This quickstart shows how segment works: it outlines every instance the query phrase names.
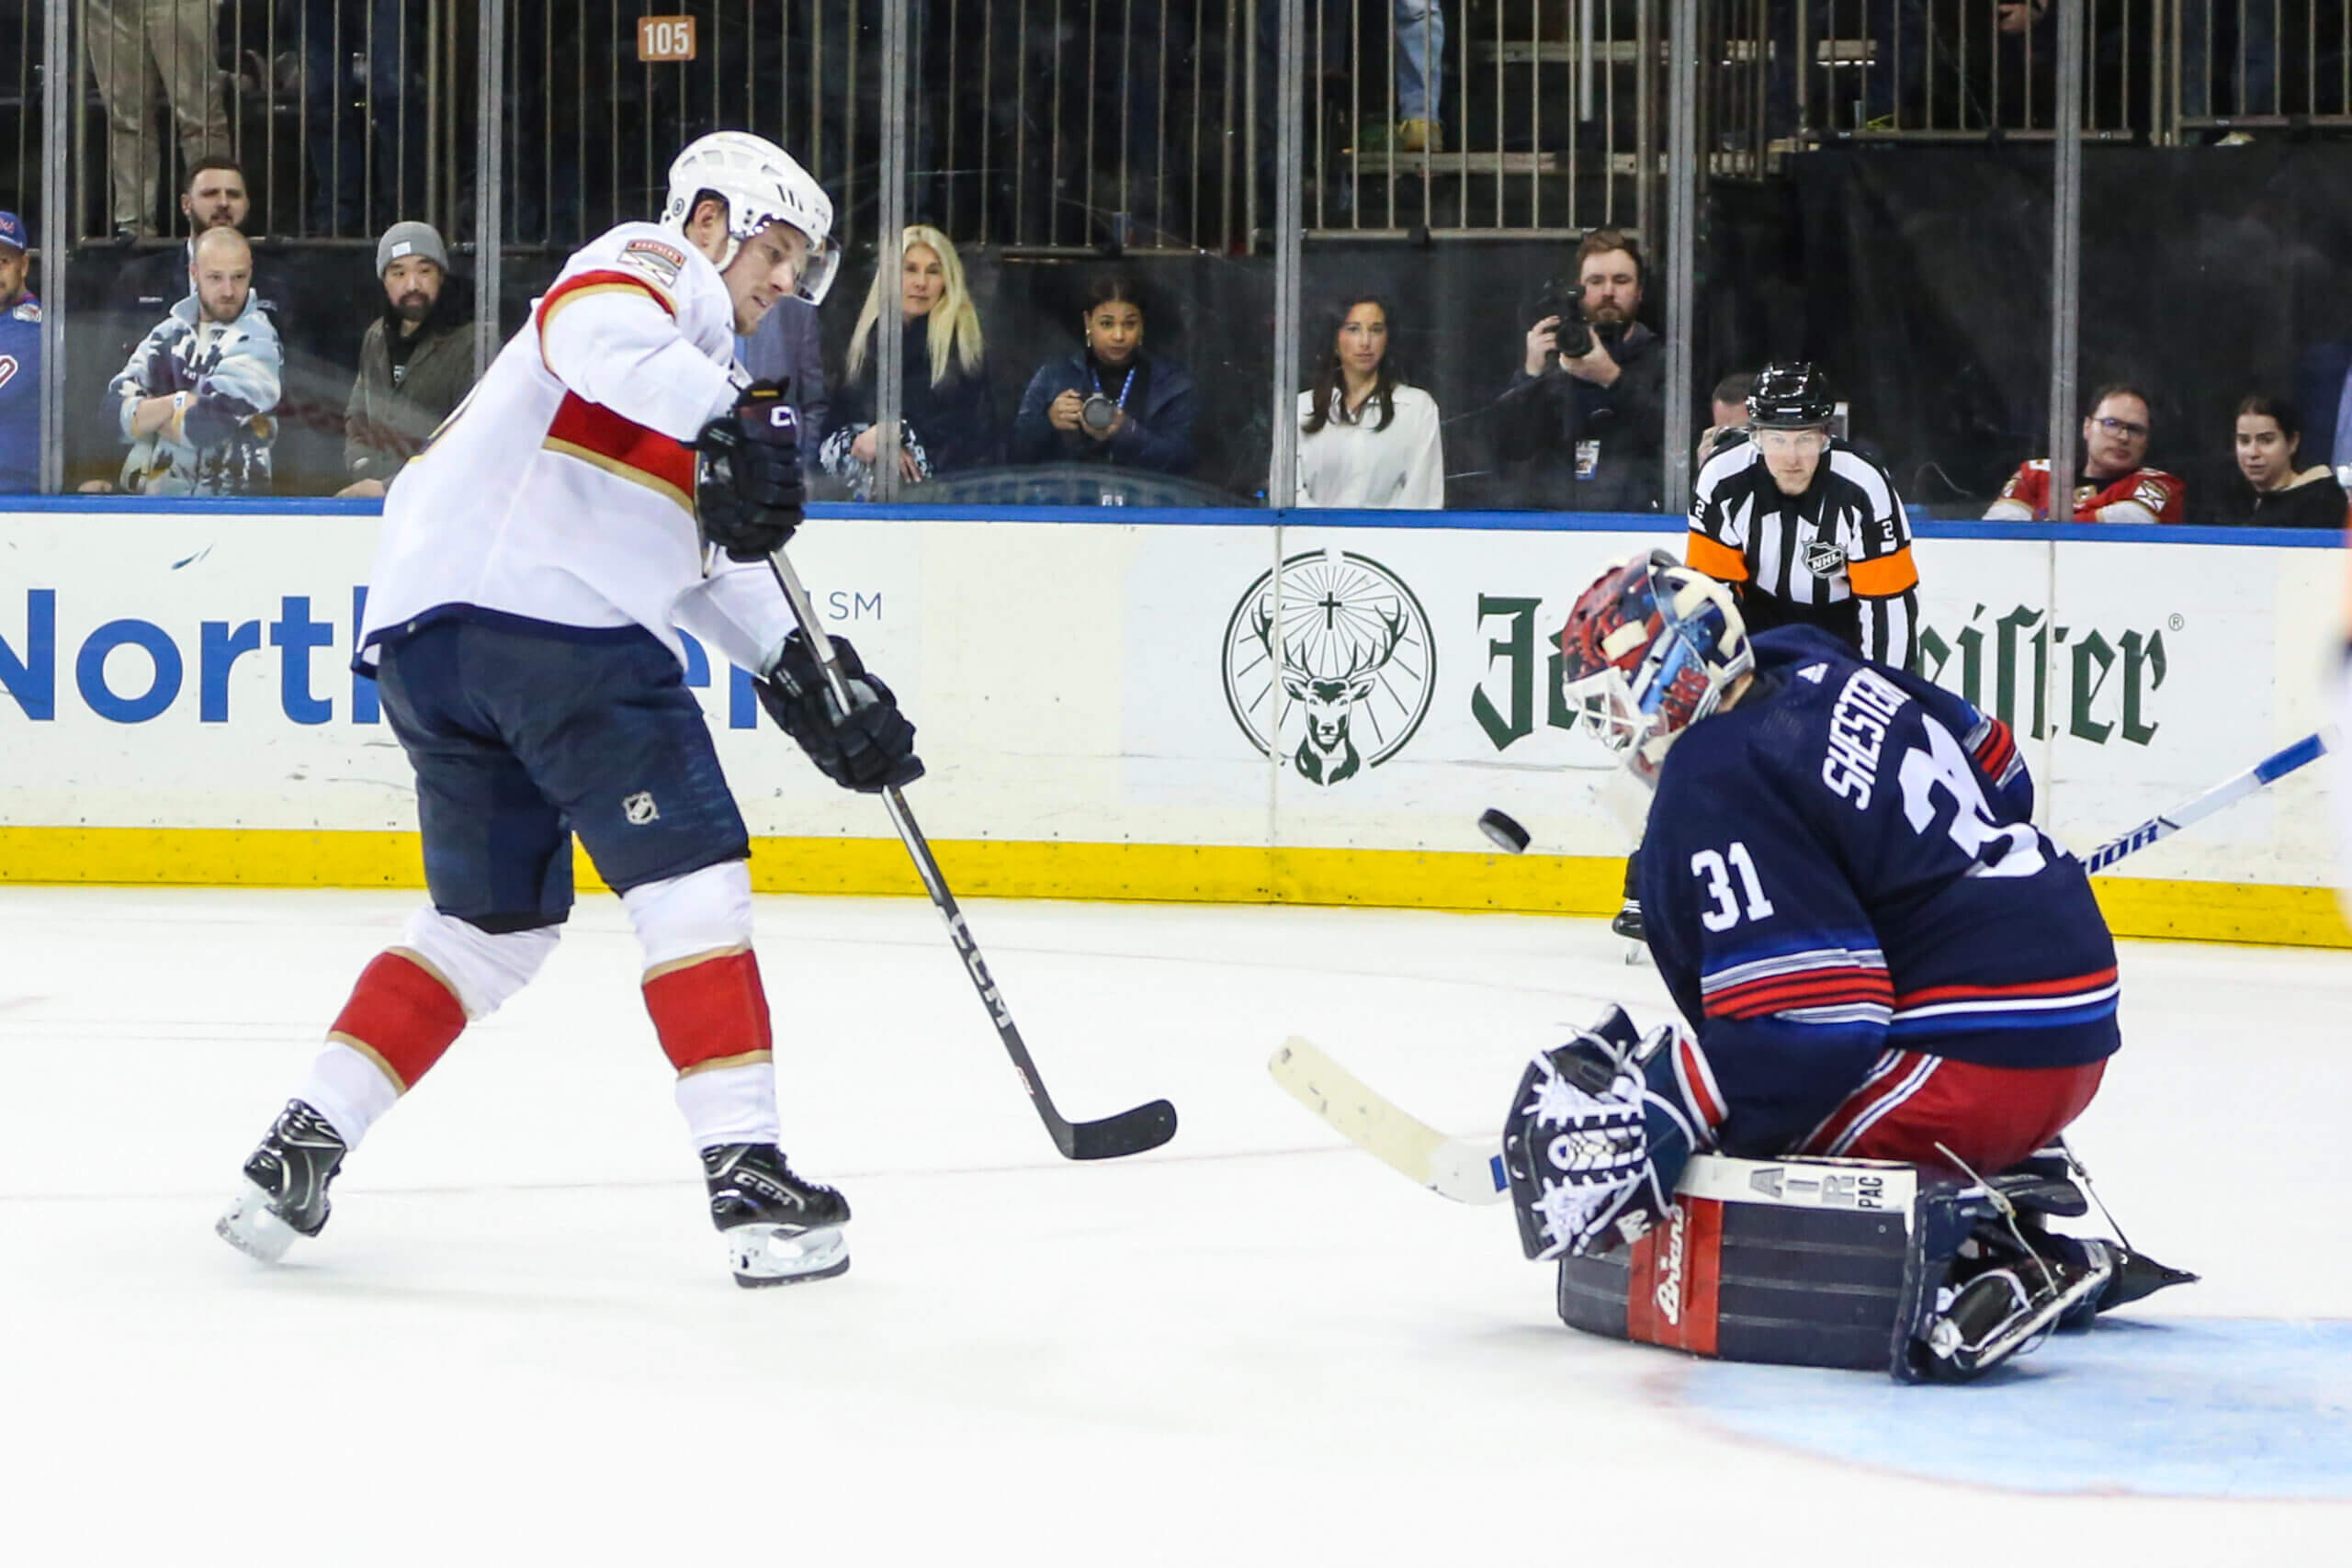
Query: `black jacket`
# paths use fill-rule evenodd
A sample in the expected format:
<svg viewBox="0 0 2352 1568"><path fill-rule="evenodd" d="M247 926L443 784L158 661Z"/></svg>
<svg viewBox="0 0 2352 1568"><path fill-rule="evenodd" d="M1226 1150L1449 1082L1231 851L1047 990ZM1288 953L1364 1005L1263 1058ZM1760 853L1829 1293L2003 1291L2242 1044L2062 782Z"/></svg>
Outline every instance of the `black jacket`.
<svg viewBox="0 0 2352 1568"><path fill-rule="evenodd" d="M907 323L902 352L902 419L918 438L935 475L994 466L1002 461L1002 440L986 364L969 377L962 373L960 362L951 359L949 374L937 387L932 383L927 323L920 320ZM872 343L858 376L845 380L831 408L827 436L844 430L854 432L874 423L877 353Z"/></svg>
<svg viewBox="0 0 2352 1568"><path fill-rule="evenodd" d="M2345 529L2347 518L2346 494L2330 468L2323 464L2301 471L2278 491L2256 492L2241 479L2233 486L2232 511L2222 520L2227 525L2259 527Z"/></svg>
<svg viewBox="0 0 2352 1568"><path fill-rule="evenodd" d="M1046 409L1062 391L1074 389L1083 394L1093 389L1085 349L1041 367L1026 389L1012 431L1011 460L1018 465L1048 462L1101 462L1176 475L1190 473L1196 458L1193 436L1196 402L1193 380L1186 367L1147 350L1140 355L1148 377L1141 408L1128 408L1128 423L1108 441L1097 441L1082 433L1056 430L1047 420Z"/></svg>
<svg viewBox="0 0 2352 1568"><path fill-rule="evenodd" d="M1637 321L1611 352L1622 370L1618 381L1606 389L1571 376L1554 366L1536 378L1516 371L1510 389L1494 407L1494 429L1498 457L1521 468L1517 479L1521 500L1530 505L1556 510L1634 512L1656 511L1660 504L1665 361L1662 340Z"/></svg>

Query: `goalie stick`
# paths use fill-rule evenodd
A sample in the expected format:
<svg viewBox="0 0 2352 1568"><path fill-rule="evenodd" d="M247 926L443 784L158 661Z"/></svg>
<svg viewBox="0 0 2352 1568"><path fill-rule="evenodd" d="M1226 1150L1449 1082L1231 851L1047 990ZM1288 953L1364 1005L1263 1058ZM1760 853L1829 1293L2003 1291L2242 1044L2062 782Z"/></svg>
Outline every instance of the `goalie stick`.
<svg viewBox="0 0 2352 1568"><path fill-rule="evenodd" d="M1318 1047L1295 1036L1272 1057L1268 1069L1282 1086L1349 1140L1419 1184L1459 1202L1480 1204L1500 1201L1508 1190L1498 1138L1450 1137L1425 1124L1373 1090ZM2332 725L2272 754L2240 773L2103 844L2084 858L2086 872L2096 873L2310 763L2342 744L2340 735Z"/></svg>
<svg viewBox="0 0 2352 1568"><path fill-rule="evenodd" d="M1114 1158L1148 1150L1170 1142L1178 1126L1175 1108L1164 1098L1100 1120L1073 1123L1057 1109L957 904L899 789L892 785L882 792L890 817L932 900L945 921L955 950L1061 1155L1075 1161ZM811 652L818 658L831 694L845 714L854 705L837 657L790 562L779 548L767 560Z"/></svg>

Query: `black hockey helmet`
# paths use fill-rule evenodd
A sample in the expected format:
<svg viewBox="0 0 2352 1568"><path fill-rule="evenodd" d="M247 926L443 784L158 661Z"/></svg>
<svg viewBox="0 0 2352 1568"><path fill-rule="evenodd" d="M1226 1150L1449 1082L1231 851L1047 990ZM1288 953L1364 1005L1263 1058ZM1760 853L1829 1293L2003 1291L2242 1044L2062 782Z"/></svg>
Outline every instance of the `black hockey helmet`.
<svg viewBox="0 0 2352 1568"><path fill-rule="evenodd" d="M1800 429L1830 426L1837 410L1825 378L1809 361L1769 364L1758 375L1747 402L1750 426L1758 429Z"/></svg>

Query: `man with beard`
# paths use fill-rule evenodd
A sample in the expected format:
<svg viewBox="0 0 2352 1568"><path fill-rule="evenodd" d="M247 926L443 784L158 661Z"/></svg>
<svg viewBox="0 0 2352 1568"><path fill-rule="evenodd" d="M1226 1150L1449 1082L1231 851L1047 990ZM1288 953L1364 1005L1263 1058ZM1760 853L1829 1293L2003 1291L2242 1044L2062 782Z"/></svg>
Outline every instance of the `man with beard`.
<svg viewBox="0 0 2352 1568"><path fill-rule="evenodd" d="M1644 265L1634 240L1620 231L1604 229L1587 234L1577 254L1577 282L1555 301L1547 294L1541 315L1525 334L1525 360L1496 408L1496 435L1499 456L1532 465L1531 501L1547 509L1629 512L1656 510L1659 504L1664 403L1663 342L1636 318L1643 295Z"/></svg>
<svg viewBox="0 0 2352 1568"><path fill-rule="evenodd" d="M402 221L387 230L377 247L377 265L386 296L385 310L366 331L358 372L345 410L345 462L352 482L337 493L346 497L377 497L466 394L474 380L469 314L447 276L446 245L434 227L420 221Z"/></svg>
<svg viewBox="0 0 2352 1568"><path fill-rule="evenodd" d="M119 487L128 492L155 496L263 495L270 491L283 369L280 341L251 289L252 255L246 240L232 227L215 227L201 232L192 247L188 293L148 333L108 387L107 400L120 434L132 447L120 473Z"/></svg>
<svg viewBox="0 0 2352 1568"><path fill-rule="evenodd" d="M251 206L245 179L237 163L222 156L200 159L190 171L180 199L180 209L189 227L189 239L181 245L153 250L127 262L116 275L108 305L119 333L118 356L128 356L151 327L189 294L189 277L196 237L215 227L243 231ZM289 321L283 308L283 286L270 268L255 266L249 292L282 343L288 340Z"/></svg>

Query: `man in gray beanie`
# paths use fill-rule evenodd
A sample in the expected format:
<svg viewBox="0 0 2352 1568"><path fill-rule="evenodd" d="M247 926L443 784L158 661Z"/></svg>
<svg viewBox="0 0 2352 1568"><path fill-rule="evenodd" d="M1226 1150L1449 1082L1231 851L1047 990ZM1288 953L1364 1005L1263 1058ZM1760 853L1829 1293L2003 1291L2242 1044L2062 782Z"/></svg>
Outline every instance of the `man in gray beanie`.
<svg viewBox="0 0 2352 1568"><path fill-rule="evenodd" d="M448 276L447 246L431 225L409 220L393 225L379 238L376 266L386 294L386 310L366 329L359 370L345 411L345 462L350 481L340 496L380 497L393 478L469 390L474 379L469 290Z"/></svg>

